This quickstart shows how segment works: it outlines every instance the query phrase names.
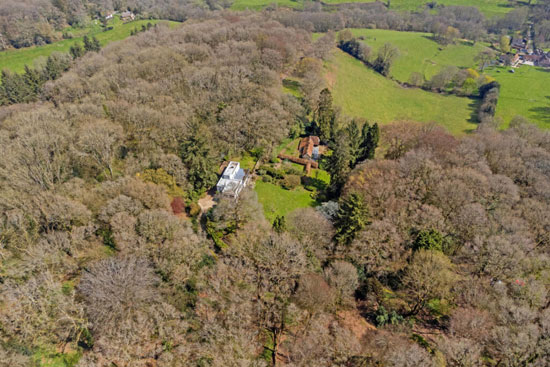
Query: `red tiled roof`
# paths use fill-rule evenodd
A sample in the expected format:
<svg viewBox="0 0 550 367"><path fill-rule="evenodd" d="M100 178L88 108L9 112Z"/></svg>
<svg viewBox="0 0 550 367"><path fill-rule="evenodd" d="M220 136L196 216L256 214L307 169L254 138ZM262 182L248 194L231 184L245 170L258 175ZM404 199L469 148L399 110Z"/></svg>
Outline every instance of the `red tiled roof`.
<svg viewBox="0 0 550 367"><path fill-rule="evenodd" d="M307 136L309 137L302 138L299 144L298 149L300 153L301 156L308 155L306 156L312 157L314 147L319 145L320 141L319 137L315 136Z"/></svg>

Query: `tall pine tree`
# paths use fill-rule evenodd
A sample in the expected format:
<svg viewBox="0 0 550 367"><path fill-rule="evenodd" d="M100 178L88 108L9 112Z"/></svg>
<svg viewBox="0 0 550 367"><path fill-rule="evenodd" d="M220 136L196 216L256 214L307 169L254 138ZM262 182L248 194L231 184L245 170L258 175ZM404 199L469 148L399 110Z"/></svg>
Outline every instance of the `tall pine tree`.
<svg viewBox="0 0 550 367"><path fill-rule="evenodd" d="M347 135L341 131L336 137L336 141L333 145L333 150L332 155L329 156L327 162L327 170L331 176L329 191L334 196L339 196L342 189L346 182L350 172L353 159Z"/></svg>
<svg viewBox="0 0 550 367"><path fill-rule="evenodd" d="M352 193L340 200L340 204L338 214L335 223L336 230L335 239L338 244L349 245L355 238L358 232L370 224L369 214L369 210L362 196L357 193Z"/></svg>
<svg viewBox="0 0 550 367"><path fill-rule="evenodd" d="M336 114L333 108L332 103L333 103L331 94L327 87L320 92L320 93L316 111L314 115L314 121L316 133L317 133L322 141L327 143L331 141L334 137L334 133L336 125Z"/></svg>
<svg viewBox="0 0 550 367"><path fill-rule="evenodd" d="M192 186L194 193L199 194L209 189L216 183L217 177L217 173L216 160L213 154L211 146L209 144L208 133L201 129L198 124L192 126L191 131L187 138L181 145L181 152L182 160L188 170L188 179Z"/></svg>
<svg viewBox="0 0 550 367"><path fill-rule="evenodd" d="M376 122L372 127L367 124L364 125L362 131L362 135L361 152L359 157L359 161L370 159L374 159L375 151L377 147L379 142L380 134L379 128Z"/></svg>
<svg viewBox="0 0 550 367"><path fill-rule="evenodd" d="M352 169L358 161L361 155L362 136L357 123L356 120L352 120L345 129L347 134L350 148L351 160L353 162Z"/></svg>

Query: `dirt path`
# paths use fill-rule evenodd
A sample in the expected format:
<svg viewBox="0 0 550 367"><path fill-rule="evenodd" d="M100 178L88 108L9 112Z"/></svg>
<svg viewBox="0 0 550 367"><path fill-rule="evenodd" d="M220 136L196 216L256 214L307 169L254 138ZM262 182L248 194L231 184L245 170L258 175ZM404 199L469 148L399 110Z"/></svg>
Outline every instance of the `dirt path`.
<svg viewBox="0 0 550 367"><path fill-rule="evenodd" d="M202 198L198 200L198 205L200 206L202 213L206 212L215 205L214 197L215 193L215 188L206 193L206 195Z"/></svg>

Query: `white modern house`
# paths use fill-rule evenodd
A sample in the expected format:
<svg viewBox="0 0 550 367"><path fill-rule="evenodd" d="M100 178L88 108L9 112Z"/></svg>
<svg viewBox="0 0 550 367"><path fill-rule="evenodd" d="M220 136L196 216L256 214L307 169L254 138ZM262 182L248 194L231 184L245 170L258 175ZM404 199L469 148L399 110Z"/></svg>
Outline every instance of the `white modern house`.
<svg viewBox="0 0 550 367"><path fill-rule="evenodd" d="M217 192L235 197L237 197L242 190L247 184L249 179L249 176L246 171L240 168L240 163L238 162L231 161L225 169L221 177L216 186Z"/></svg>

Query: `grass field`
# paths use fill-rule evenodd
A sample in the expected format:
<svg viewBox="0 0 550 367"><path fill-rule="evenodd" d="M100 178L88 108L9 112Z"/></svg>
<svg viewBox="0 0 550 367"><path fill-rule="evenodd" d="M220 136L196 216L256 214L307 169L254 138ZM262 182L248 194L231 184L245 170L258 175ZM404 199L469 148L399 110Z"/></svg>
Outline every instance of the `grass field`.
<svg viewBox="0 0 550 367"><path fill-rule="evenodd" d="M355 59L339 50L336 50L330 63L325 66L325 76L332 91L335 104L341 107L344 113L349 116L366 118L370 121L384 124L397 120L409 120L423 122L435 122L441 125L454 134L462 134L475 128L476 124L472 117L477 109L475 100L454 96L445 96L417 89L404 89L395 82L383 77L371 70Z"/></svg>
<svg viewBox="0 0 550 367"><path fill-rule="evenodd" d="M51 44L20 49L4 51L0 52L0 70L7 69L16 72L22 72L25 65L33 65L35 61L45 58L55 52L68 52L71 46L78 42L82 43L82 39L84 35L82 30L71 30L71 32L82 36L63 40ZM131 31L135 28L139 28L149 22L158 24L159 20L139 20L128 23L124 23L117 21L109 25L114 26L112 30L103 32L98 25L93 25L88 28L88 34L91 36L96 36L102 46L114 41L120 40L130 36ZM170 22L170 26L175 26L180 23L174 22Z"/></svg>
<svg viewBox="0 0 550 367"><path fill-rule="evenodd" d="M230 9L237 10L261 10L267 6L274 5L282 7L293 8L299 9L303 7L303 0L235 0L232 5Z"/></svg>
<svg viewBox="0 0 550 367"><path fill-rule="evenodd" d="M316 206L316 201L311 197L311 193L303 188L299 187L293 190L287 190L275 184L263 182L259 180L255 184L255 191L257 192L259 201L263 206L266 218L271 222L275 219L276 216L283 216L299 208Z"/></svg>
<svg viewBox="0 0 550 367"><path fill-rule="evenodd" d="M479 43L473 45L468 42L463 42L453 45L443 46L431 39L431 34L427 33L409 32L403 32L387 30L367 29L351 29L351 32L357 37L361 36L364 37L364 42L372 48L372 53L375 54L379 48L386 43L391 43L399 49L400 53L399 57L395 61L390 74L396 79L404 82L408 80L412 72L421 72L428 80L446 66L453 65L459 67L471 67L475 65L474 58L485 46Z"/></svg>
<svg viewBox="0 0 550 367"><path fill-rule="evenodd" d="M501 117L504 121L503 127L507 127L511 119L517 115L521 115L525 117L542 128L550 129L550 91L548 87L550 84L550 70L527 66L522 66L516 69L514 73L508 72L509 68L501 67L497 67L485 70L487 73L495 78L501 85L500 95L497 107L497 116Z"/></svg>
<svg viewBox="0 0 550 367"><path fill-rule="evenodd" d="M436 4L442 5L475 6L488 17L503 15L512 10L508 0L438 0ZM303 8L304 0L235 0L231 8L234 10L259 10L271 5L276 5L280 7L297 8ZM423 9L430 0L390 0L390 8L394 10L405 10L409 11ZM335 4L359 2L372 2L377 0L321 0L326 4ZM380 0L387 4L389 0Z"/></svg>
<svg viewBox="0 0 550 367"><path fill-rule="evenodd" d="M488 17L505 14L514 8L509 5L509 1L505 0L439 0L435 2L439 5L444 5L471 6L478 7L478 9ZM407 10L409 11L423 9L428 0L390 0L390 9L397 10ZM331 4L357 2L370 2L376 0L323 0L324 3ZM380 0L387 4L388 0Z"/></svg>

